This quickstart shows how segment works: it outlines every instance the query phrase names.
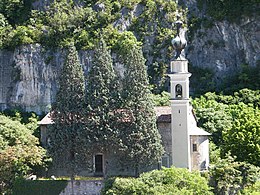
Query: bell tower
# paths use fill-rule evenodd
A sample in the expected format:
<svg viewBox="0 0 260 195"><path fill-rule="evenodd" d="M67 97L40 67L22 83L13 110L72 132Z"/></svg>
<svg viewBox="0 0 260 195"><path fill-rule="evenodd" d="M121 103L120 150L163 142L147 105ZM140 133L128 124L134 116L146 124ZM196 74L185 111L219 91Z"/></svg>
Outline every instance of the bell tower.
<svg viewBox="0 0 260 195"><path fill-rule="evenodd" d="M188 72L188 62L182 54L182 51L185 47L187 43L184 36L184 32L181 28L183 23L178 19L175 23L177 29L177 35L172 41L172 45L176 52L176 54L170 65L170 72L168 75L170 78L170 90L171 96L170 100L171 104L171 120L172 142L172 151L173 165L180 168L187 168L191 171L191 159L190 155L191 153L189 127L190 123L189 122L190 109L189 100L189 78L192 74Z"/></svg>

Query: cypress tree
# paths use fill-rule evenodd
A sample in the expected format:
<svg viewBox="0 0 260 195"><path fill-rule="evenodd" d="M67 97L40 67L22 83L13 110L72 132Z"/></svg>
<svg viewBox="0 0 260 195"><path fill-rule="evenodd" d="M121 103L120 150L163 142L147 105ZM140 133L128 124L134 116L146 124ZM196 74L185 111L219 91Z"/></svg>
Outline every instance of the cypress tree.
<svg viewBox="0 0 260 195"><path fill-rule="evenodd" d="M147 75L144 58L141 50L138 46L134 45L131 47L127 46L128 49L123 51L121 56L125 66L125 71L123 81L123 86L122 95L123 103L122 107L125 113L124 119L122 121L120 131L120 138L122 141L124 154L124 158L134 166L136 176L138 176L140 165L146 165L157 163L161 157L163 152L163 148L161 142L161 138L156 125L156 117L153 104L151 99Z"/></svg>
<svg viewBox="0 0 260 195"><path fill-rule="evenodd" d="M106 152L110 147L115 147L114 142L116 138L115 128L113 128L114 114L116 103L117 98L116 79L115 81L116 75L114 71L111 56L103 39L101 40L94 50L94 54L91 68L88 74L87 79L87 99L89 119L88 126L91 132L92 142L93 149L99 152Z"/></svg>
<svg viewBox="0 0 260 195"><path fill-rule="evenodd" d="M59 167L66 170L70 173L72 180L77 173L79 166L83 162L85 161L85 157L87 152L86 149L87 149L86 144L88 139L84 137L86 129L85 130L84 119L85 86L83 70L80 64L77 53L76 49L74 45L70 45L68 49L68 53L60 76L59 83L60 87L57 93L56 97L56 101L52 105L51 116L54 122L49 131L50 137L50 151L52 155L54 164L55 167Z"/></svg>

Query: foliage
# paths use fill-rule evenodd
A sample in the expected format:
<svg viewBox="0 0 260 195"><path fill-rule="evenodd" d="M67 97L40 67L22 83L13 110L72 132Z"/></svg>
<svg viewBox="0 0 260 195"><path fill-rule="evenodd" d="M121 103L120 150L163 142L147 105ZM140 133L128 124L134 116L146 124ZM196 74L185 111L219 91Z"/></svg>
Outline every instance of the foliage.
<svg viewBox="0 0 260 195"><path fill-rule="evenodd" d="M233 76L229 76L223 80L221 87L220 85L219 87L220 89L219 90L226 94L231 94L239 90L244 88L248 88L252 90L258 90L260 86L260 76L259 78L260 72L260 63L259 63L254 67L250 66L247 64L242 64L240 69L239 69L237 73L236 72Z"/></svg>
<svg viewBox="0 0 260 195"><path fill-rule="evenodd" d="M242 191L242 194L249 195L258 195L260 192L260 181L257 181L254 185L248 186Z"/></svg>
<svg viewBox="0 0 260 195"><path fill-rule="evenodd" d="M256 182L259 178L260 168L244 162L236 162L234 158L230 156L230 153L227 158L221 159L215 164L210 168L210 172L211 180L210 185L215 188L214 189L214 193L217 194L236 194L242 191L246 186L250 186Z"/></svg>
<svg viewBox="0 0 260 195"><path fill-rule="evenodd" d="M138 46L134 46L133 48L124 52L121 56L122 61L125 66L123 81L122 98L122 103L121 107L123 120L121 122L119 136L122 141L123 148L122 149L126 155L125 159L134 166L136 175L138 176L139 166L145 163L146 167L150 163L158 162L158 161L161 156L163 151L160 135L156 126L156 119L148 85L148 81L144 61L141 50Z"/></svg>
<svg viewBox="0 0 260 195"><path fill-rule="evenodd" d="M231 128L226 130L223 134L224 143L222 148L224 153L231 152L231 154L236 156L238 161L245 161L249 163L253 164L260 167L260 158L259 160L260 152L260 113L259 109L255 109L242 103L230 107L232 114L233 122Z"/></svg>
<svg viewBox="0 0 260 195"><path fill-rule="evenodd" d="M208 93L203 96L196 98L192 101L198 121L198 125L209 131L212 135L211 139L221 151L221 157L224 157L229 151L233 156L237 156L237 160L247 162L259 166L259 140L260 131L259 118L259 90L254 91L247 89L243 89L233 94L233 96L229 95L218 95L215 93Z"/></svg>
<svg viewBox="0 0 260 195"><path fill-rule="evenodd" d="M1 115L0 116L0 122L1 120L0 127L0 139L2 140L0 144L0 150L4 150L7 146L14 146L18 144L28 145L31 143L37 143L37 138L32 135L33 131L32 129L28 129L26 126L26 125L21 124L20 121L15 121L8 117ZM18 130L19 128L19 132Z"/></svg>
<svg viewBox="0 0 260 195"><path fill-rule="evenodd" d="M190 85L191 87L194 91L192 95L194 96L198 96L207 93L205 92L215 91L216 89L216 84L214 80L213 81L214 76L214 72L210 69L206 68L195 67L190 64L189 65L189 70L192 74L192 76L190 80Z"/></svg>
<svg viewBox="0 0 260 195"><path fill-rule="evenodd" d="M31 7L31 0L1 0L0 5L0 13L4 14L4 15L12 25L23 23L25 21L30 17Z"/></svg>
<svg viewBox="0 0 260 195"><path fill-rule="evenodd" d="M15 181L12 194L15 195L19 195L23 194L30 195L36 195L34 194L41 195L47 195L45 194L51 195L55 195L59 194L64 190L67 185L68 181L64 180L37 180L33 181L20 179Z"/></svg>
<svg viewBox="0 0 260 195"><path fill-rule="evenodd" d="M253 14L253 13L257 13L256 11L259 7L259 1L257 0L209 0L211 1L205 0L198 0L198 8L202 11L206 13L214 19L216 20L220 20L227 19L233 21L235 21L239 18L241 18L241 15L245 15L249 16Z"/></svg>
<svg viewBox="0 0 260 195"><path fill-rule="evenodd" d="M35 166L43 166L47 163L47 159L46 152L42 147L38 146L39 144L38 139L32 135L34 128L33 126L34 122L30 123L28 126L21 124L19 120L13 120L9 117L4 116L0 114L0 192L3 193L7 191L5 190L10 190L13 184L14 180L18 177L22 177L28 174L32 171Z"/></svg>
<svg viewBox="0 0 260 195"><path fill-rule="evenodd" d="M155 170L147 173L141 174L139 178L116 178L107 180L102 193L108 195L113 194L117 195L122 194L137 194L144 195L149 194L153 195L154 194L158 195L169 194L212 194L209 187L208 187L206 179L202 177L196 172L190 172L186 169L175 168L174 167L170 168L164 168L161 170Z"/></svg>
<svg viewBox="0 0 260 195"><path fill-rule="evenodd" d="M116 105L119 101L117 85L115 80L116 76L113 67L111 56L109 52L103 39L101 39L100 43L95 47L93 60L92 65L87 77L87 93L86 97L87 101L87 107L89 118L87 125L91 132L91 138L94 148L100 152L109 148L115 146L116 136L116 130L113 126L113 122L115 117L113 113L116 109Z"/></svg>
<svg viewBox="0 0 260 195"><path fill-rule="evenodd" d="M243 193L244 188L249 189L259 178L259 169L252 165L253 164L259 167L259 137L260 133L259 116L259 90L243 89L231 95L218 95L215 93L207 93L199 98L195 98L192 103L198 118L198 124L212 133L212 140L216 145L212 148L211 157L212 165L210 169L211 183L212 187L214 187L214 193L219 194L232 194ZM236 156L235 160L232 156Z"/></svg>
<svg viewBox="0 0 260 195"><path fill-rule="evenodd" d="M210 99L212 93L208 93L204 95L206 96L201 96L200 98L196 98L192 101L193 107L195 110L196 116L198 120L198 125L212 134L211 140L218 146L222 145L223 139L222 134L224 130L231 128L232 118L230 115L227 111L228 109L228 105L222 103L218 103L217 101Z"/></svg>
<svg viewBox="0 0 260 195"><path fill-rule="evenodd" d="M160 94L151 94L152 96L153 104L156 106L169 106L170 104L170 100L169 102L170 97L170 93L169 93L165 91L164 91Z"/></svg>
<svg viewBox="0 0 260 195"><path fill-rule="evenodd" d="M84 115L85 97L85 86L84 79L83 70L79 62L77 53L76 49L73 44L69 46L68 51L67 57L60 77L59 83L60 87L57 93L56 98L56 102L53 103L51 112L51 116L54 122L52 126L49 134L50 138L50 151L53 157L54 165L66 167L69 173L73 179L78 170L77 169L79 163L83 163L88 150L87 144L89 139L85 135L85 130L86 131L84 123L85 121Z"/></svg>
<svg viewBox="0 0 260 195"><path fill-rule="evenodd" d="M3 48L7 46L11 40L12 37L11 32L13 30L11 26L8 22L6 18L5 18L3 14L0 13L0 48Z"/></svg>

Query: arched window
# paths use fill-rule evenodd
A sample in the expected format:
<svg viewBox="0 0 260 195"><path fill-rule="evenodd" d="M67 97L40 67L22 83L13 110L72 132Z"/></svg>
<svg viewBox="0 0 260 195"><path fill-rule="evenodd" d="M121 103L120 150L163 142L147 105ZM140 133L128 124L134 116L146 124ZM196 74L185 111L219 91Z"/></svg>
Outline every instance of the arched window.
<svg viewBox="0 0 260 195"><path fill-rule="evenodd" d="M179 84L177 84L175 88L175 92L176 98L182 98L182 86Z"/></svg>

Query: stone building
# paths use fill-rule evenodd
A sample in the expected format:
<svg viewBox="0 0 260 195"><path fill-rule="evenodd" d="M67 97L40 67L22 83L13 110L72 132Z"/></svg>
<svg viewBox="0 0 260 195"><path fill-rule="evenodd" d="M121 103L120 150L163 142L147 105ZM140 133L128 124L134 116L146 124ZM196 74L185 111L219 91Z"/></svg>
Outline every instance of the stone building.
<svg viewBox="0 0 260 195"><path fill-rule="evenodd" d="M165 152L161 159L161 163L150 167L143 167L141 171L148 171L152 169L156 169L161 166L168 167L173 165L177 167L185 167L178 164L174 164L174 156L180 155L184 155L184 150L177 151L177 154L173 153L175 151L173 147L177 147L173 143L173 137L172 120L174 120L171 115L172 115L172 107L168 106L163 106L159 107L155 107L155 110L157 118L157 126L162 138L162 142L164 147ZM189 140L190 144L189 148L190 154L190 170L199 170L201 171L207 169L209 164L209 152L208 154L209 146L208 136L210 134L201 129L197 127L196 120L190 104L189 107L188 121L190 129L189 134ZM82 171L81 174L84 175L96 176L109 175L133 175L135 171L128 167L120 167L120 164L118 164L116 156L111 154L93 153L92 165L91 169L88 171ZM48 113L39 123L41 132L41 143L43 147L47 147L49 141L48 134L48 126L54 124ZM53 174L58 175L66 175L66 170L57 170L54 172L50 169L49 175ZM179 140L184 143L187 143L187 140Z"/></svg>

